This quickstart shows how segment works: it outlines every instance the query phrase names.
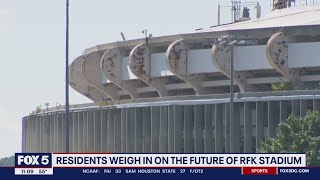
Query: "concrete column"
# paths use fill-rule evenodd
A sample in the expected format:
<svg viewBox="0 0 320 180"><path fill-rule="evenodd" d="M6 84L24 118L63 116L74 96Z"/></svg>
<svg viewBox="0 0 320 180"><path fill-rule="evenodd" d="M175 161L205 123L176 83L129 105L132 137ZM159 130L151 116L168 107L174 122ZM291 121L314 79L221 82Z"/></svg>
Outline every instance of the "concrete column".
<svg viewBox="0 0 320 180"><path fill-rule="evenodd" d="M44 135L43 131L44 129L43 125L44 127L44 121L45 115L42 115L38 117L39 129L39 140L38 144L39 142L38 152L44 152L44 146L43 141Z"/></svg>
<svg viewBox="0 0 320 180"><path fill-rule="evenodd" d="M292 110L292 114L296 116L300 116L300 100L292 100L291 102L292 106L291 104Z"/></svg>
<svg viewBox="0 0 320 180"><path fill-rule="evenodd" d="M114 124L114 140L115 148L114 152L116 153L121 152L121 142L122 144L121 139L121 109L115 109Z"/></svg>
<svg viewBox="0 0 320 180"><path fill-rule="evenodd" d="M282 31L278 33L274 34L269 40L266 47L266 53L269 64L277 71L294 84L294 86L300 88L302 84L301 81L301 75L303 75L303 71L295 69L289 68L288 47L289 49L288 42L287 38Z"/></svg>
<svg viewBox="0 0 320 180"><path fill-rule="evenodd" d="M170 79L164 78L160 78L152 77L152 73L151 64L152 64L151 60L151 56L152 50L148 44L140 44L133 48L129 56L129 67L131 71L135 76L146 84L154 88L157 92L160 97L167 96L167 91L165 87L165 86L169 80Z"/></svg>
<svg viewBox="0 0 320 180"><path fill-rule="evenodd" d="M71 87L81 94L93 101L96 102L100 100L105 96L102 92L98 90L94 87L89 84L88 81L85 80L82 73L82 68L81 68L83 60L85 59L86 55L76 58L69 67L70 75L70 83L69 83Z"/></svg>
<svg viewBox="0 0 320 180"><path fill-rule="evenodd" d="M143 152L143 112L141 107L137 107L139 108L136 108L136 112L135 127L135 153L139 153Z"/></svg>
<svg viewBox="0 0 320 180"><path fill-rule="evenodd" d="M258 102L260 101L256 102L256 148L259 149L260 147L261 142L263 141L264 135L264 117L265 115L264 110L264 106L263 102Z"/></svg>
<svg viewBox="0 0 320 180"><path fill-rule="evenodd" d="M123 81L122 76L122 65L123 59L125 52L123 49L117 48L111 48L105 52L101 60L101 68L107 79L117 86L125 91L129 94L131 98L139 98L140 96L137 92L138 83L135 81Z"/></svg>
<svg viewBox="0 0 320 180"><path fill-rule="evenodd" d="M108 152L108 146L107 148L108 144L108 114L109 110L107 109L103 109L101 112L101 144L102 142L101 147L101 151L104 153Z"/></svg>
<svg viewBox="0 0 320 180"><path fill-rule="evenodd" d="M224 149L223 145L224 145L223 125L223 115L224 107L223 109L224 104L216 104L214 109L215 121L214 120L215 126L215 153L222 153Z"/></svg>
<svg viewBox="0 0 320 180"><path fill-rule="evenodd" d="M128 108L127 111L126 132L126 151L124 152L129 153L134 153L135 151L135 131L136 113L136 109L138 108ZM159 126L158 127L159 129Z"/></svg>
<svg viewBox="0 0 320 180"><path fill-rule="evenodd" d="M84 79L92 86L103 93L106 96L101 100L107 100L105 99L109 97L113 100L118 100L119 96L117 95L117 91L118 87L111 83L109 83L106 85L102 83L103 79L102 74L104 73L103 72L100 66L101 60L102 57L105 50L101 50L103 51L95 51L86 55L82 63L81 69L83 76Z"/></svg>
<svg viewBox="0 0 320 180"><path fill-rule="evenodd" d="M229 121L232 123L230 124L231 130L230 140L231 144L230 145L231 153L240 153L240 129L241 131L240 122L240 109L241 104L239 103L234 103L234 111L233 120Z"/></svg>
<svg viewBox="0 0 320 180"><path fill-rule="evenodd" d="M304 117L305 116L307 112L308 100L302 100L304 99L300 100L300 117Z"/></svg>
<svg viewBox="0 0 320 180"><path fill-rule="evenodd" d="M168 153L174 153L174 106L170 105L168 108Z"/></svg>
<svg viewBox="0 0 320 180"><path fill-rule="evenodd" d="M184 151L184 143L183 136L184 118L183 120L184 116L183 106L177 105L175 106L174 107L174 153L183 153Z"/></svg>
<svg viewBox="0 0 320 180"><path fill-rule="evenodd" d="M44 122L44 133L43 131L44 135L43 141L44 145L44 152L50 152L50 119L51 121L50 116L48 113L45 117Z"/></svg>
<svg viewBox="0 0 320 180"><path fill-rule="evenodd" d="M279 103L275 101L268 101L268 138L272 138L276 136L276 130L277 124L276 122L278 121L279 115L278 117L276 111L280 111L277 108L276 103Z"/></svg>
<svg viewBox="0 0 320 180"><path fill-rule="evenodd" d="M151 108L152 117L151 122L151 152L154 153L158 153L161 151L159 150L160 144L160 106L154 106L152 107Z"/></svg>
<svg viewBox="0 0 320 180"><path fill-rule="evenodd" d="M149 107L144 107L142 108L143 126L143 153L150 153L151 151L151 108Z"/></svg>
<svg viewBox="0 0 320 180"><path fill-rule="evenodd" d="M115 131L114 127L115 121L114 123L115 118L114 120L115 112L117 110L113 109L109 109L108 112L108 123L107 128L108 126L107 135L108 133L107 138L108 138L107 145L107 152L114 153L115 153L115 149L114 146L115 148L114 135L114 131Z"/></svg>
<svg viewBox="0 0 320 180"><path fill-rule="evenodd" d="M254 104L251 102L245 102L244 105L244 153L252 153L252 149L253 144L252 139L253 141L252 135L252 131L253 127L252 123L253 119L252 115L252 111Z"/></svg>
<svg viewBox="0 0 320 180"><path fill-rule="evenodd" d="M62 138L61 142L62 140L61 146L62 152L65 152L66 148L65 150L66 135L65 132L66 134L66 128L65 130L66 126L66 118L65 113L62 113L61 116L62 131L61 133L62 135Z"/></svg>
<svg viewBox="0 0 320 180"><path fill-rule="evenodd" d="M225 128L225 132L224 130L225 135L224 139L225 143L225 153L229 153L231 152L230 147L230 107L229 103L225 103L223 104L224 108L224 113L223 111L224 115L223 115L225 126L224 126Z"/></svg>
<svg viewBox="0 0 320 180"><path fill-rule="evenodd" d="M58 135L58 139L57 144L58 145L57 150L59 152L63 152L63 137L64 139L63 132L63 120L62 113L59 113L58 115L57 126L58 130L57 131Z"/></svg>
<svg viewBox="0 0 320 180"><path fill-rule="evenodd" d="M282 121L286 120L289 116L291 112L290 103L292 102L288 101L280 101L280 120Z"/></svg>
<svg viewBox="0 0 320 180"><path fill-rule="evenodd" d="M58 114L56 113L53 114L53 118L54 122L53 120L54 132L54 140L53 138L54 142L54 151L52 152L58 152Z"/></svg>
<svg viewBox="0 0 320 180"><path fill-rule="evenodd" d="M160 109L160 143L159 152L162 153L168 153L168 106L161 106Z"/></svg>
<svg viewBox="0 0 320 180"><path fill-rule="evenodd" d="M209 93L206 88L203 87L201 83L205 81L206 77L198 74L188 74L188 50L189 52L187 43L182 40L178 40L174 42L173 42L168 48L166 52L166 63L169 70L176 76L184 81L190 86L192 87L197 95L203 94L207 94Z"/></svg>
<svg viewBox="0 0 320 180"><path fill-rule="evenodd" d="M124 153L126 152L127 138L127 116L128 118L127 113L127 108L123 108L122 110L121 108L121 151L119 152Z"/></svg>
<svg viewBox="0 0 320 180"><path fill-rule="evenodd" d="M204 105L195 105L194 108L194 118L195 140L195 153L203 153L204 151L204 140L203 136L204 124Z"/></svg>
<svg viewBox="0 0 320 180"><path fill-rule="evenodd" d="M88 114L86 110L84 111L83 112L83 138L82 136L83 140L83 152L88 152Z"/></svg>
<svg viewBox="0 0 320 180"><path fill-rule="evenodd" d="M231 62L231 58L234 54L232 53L233 49L234 48L227 44L229 43L222 44L218 43L213 45L211 52L212 61L215 67L222 73L229 78L231 77L231 70L230 66ZM251 92L255 91L256 88L254 86L247 83L247 79L252 75L247 71L234 71L233 73L234 81L238 86L241 92L251 91Z"/></svg>
<svg viewBox="0 0 320 180"><path fill-rule="evenodd" d="M204 147L205 153L214 153L215 151L214 127L213 129L214 125L213 125L215 122L215 105L204 105L205 111L204 109L205 129L205 140ZM223 113L221 112L220 112L221 114ZM223 121L223 119L220 120Z"/></svg>
<svg viewBox="0 0 320 180"><path fill-rule="evenodd" d="M79 113L78 111L74 111L73 114L73 130L72 135L73 133L72 137L73 135L73 152L78 153L79 151Z"/></svg>
<svg viewBox="0 0 320 180"><path fill-rule="evenodd" d="M84 141L84 136L85 138L84 133L85 133L84 128L84 118L83 114L84 115L83 111L80 111L78 114L78 128L79 126L78 133L78 152L85 152Z"/></svg>
<svg viewBox="0 0 320 180"><path fill-rule="evenodd" d="M313 99L313 111L320 111L320 100L318 99Z"/></svg>
<svg viewBox="0 0 320 180"><path fill-rule="evenodd" d="M94 134L95 136L94 131L94 114L93 110L88 110L87 112L88 120L87 118L88 122L88 137L87 141L88 145L88 152L94 152Z"/></svg>
<svg viewBox="0 0 320 180"><path fill-rule="evenodd" d="M194 106L189 105L185 105L184 108L184 134L184 153L193 153L194 151L194 140L193 136L194 128Z"/></svg>
<svg viewBox="0 0 320 180"><path fill-rule="evenodd" d="M94 113L94 152L102 152L101 149L101 131L102 127L101 124L102 126L101 117L101 111L102 111L100 108L99 110L95 110Z"/></svg>
<svg viewBox="0 0 320 180"><path fill-rule="evenodd" d="M74 111L70 111L69 116L69 150L70 152L74 152L74 138L73 134L74 128ZM64 127L65 127L64 130L65 132L66 128L66 120L64 120L64 124L65 122ZM67 137L63 138L66 140ZM64 117L66 117L65 115ZM64 148L66 148L65 146Z"/></svg>

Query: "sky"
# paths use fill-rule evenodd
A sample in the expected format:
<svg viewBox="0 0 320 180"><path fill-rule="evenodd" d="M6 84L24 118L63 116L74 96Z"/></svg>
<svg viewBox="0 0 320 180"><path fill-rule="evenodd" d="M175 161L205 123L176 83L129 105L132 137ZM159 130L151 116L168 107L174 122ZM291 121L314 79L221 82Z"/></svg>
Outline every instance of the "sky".
<svg viewBox="0 0 320 180"><path fill-rule="evenodd" d="M45 107L44 103L50 103L50 107L58 104L64 104L65 96L65 0L0 0L0 7L0 158L9 156L21 151L21 119L33 111L39 105ZM205 29L217 24L217 0L112 0L70 0L70 63L86 49L93 46L122 40L120 32L124 33L127 39L133 39L145 37L141 31L146 28L155 37L159 36L191 32L199 28ZM89 103L89 100L70 88L70 104ZM221 23L230 22L230 12L228 8L222 8ZM270 13L270 0L258 0L263 7L262 14ZM220 4L227 5L230 0L220 0ZM250 13L254 15L253 8Z"/></svg>

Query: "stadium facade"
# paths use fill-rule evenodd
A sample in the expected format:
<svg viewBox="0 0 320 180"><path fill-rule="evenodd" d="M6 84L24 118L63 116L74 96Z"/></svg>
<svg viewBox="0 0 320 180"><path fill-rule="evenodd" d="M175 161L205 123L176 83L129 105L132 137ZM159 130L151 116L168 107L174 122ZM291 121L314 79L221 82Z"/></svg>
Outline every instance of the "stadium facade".
<svg viewBox="0 0 320 180"><path fill-rule="evenodd" d="M143 39L129 40L96 46L85 50L70 66L70 86L81 94L91 99L93 103L72 106L70 115L69 144L71 152L76 152L185 153L223 153L255 152L263 140L277 136L279 122L284 120L291 114L303 117L308 110L320 110L320 6L302 6L276 10L261 18L212 27L207 30L200 30L195 32L161 37L147 36ZM31 115L23 118L23 152L65 152L65 112L63 108L54 108L39 114ZM273 92L271 86L278 83L291 84L287 91ZM232 90L230 85L232 76L235 94L230 98ZM233 104L232 115L230 111L230 99Z"/></svg>

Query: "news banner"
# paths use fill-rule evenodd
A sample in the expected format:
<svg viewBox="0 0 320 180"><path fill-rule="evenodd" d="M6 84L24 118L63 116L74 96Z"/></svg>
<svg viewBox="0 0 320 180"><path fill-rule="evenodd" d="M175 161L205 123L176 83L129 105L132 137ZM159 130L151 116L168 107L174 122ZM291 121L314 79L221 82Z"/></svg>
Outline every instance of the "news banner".
<svg viewBox="0 0 320 180"><path fill-rule="evenodd" d="M274 177L293 176L301 177L306 176L310 177L315 176L320 177L320 173L319 168L314 168L306 167L306 154L110 154L95 153L91 154L74 154L52 153L15 153L15 163L14 172L12 172L12 178L21 177L25 178L43 176L56 178L69 176L76 177L91 177L104 179L107 178L117 178L134 177L141 178L145 177L149 178L166 177L170 178L185 177L201 177L205 179L215 177L233 177L242 178L250 176L270 176ZM6 176L0 173L1 178Z"/></svg>

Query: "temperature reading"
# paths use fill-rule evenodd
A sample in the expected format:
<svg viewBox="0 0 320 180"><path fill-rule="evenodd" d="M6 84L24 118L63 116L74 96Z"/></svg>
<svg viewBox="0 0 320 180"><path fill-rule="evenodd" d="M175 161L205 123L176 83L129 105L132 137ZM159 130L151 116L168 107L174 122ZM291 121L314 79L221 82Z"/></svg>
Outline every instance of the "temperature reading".
<svg viewBox="0 0 320 180"><path fill-rule="evenodd" d="M39 174L46 174L47 173L47 169L39 169Z"/></svg>

